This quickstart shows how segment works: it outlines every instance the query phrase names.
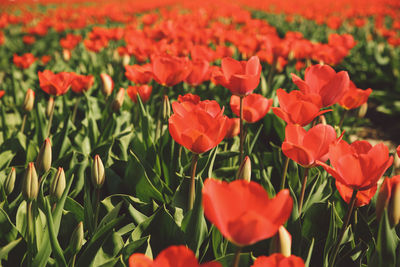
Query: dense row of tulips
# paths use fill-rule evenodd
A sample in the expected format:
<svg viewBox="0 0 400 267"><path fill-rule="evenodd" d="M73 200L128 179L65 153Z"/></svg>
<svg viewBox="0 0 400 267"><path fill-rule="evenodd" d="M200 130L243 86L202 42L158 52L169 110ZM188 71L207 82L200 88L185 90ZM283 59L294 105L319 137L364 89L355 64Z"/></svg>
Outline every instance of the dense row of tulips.
<svg viewBox="0 0 400 267"><path fill-rule="evenodd" d="M178 7L175 2L121 2L119 6L101 2L95 6L19 6L3 4L9 11L0 14L0 120L0 263L9 266L209 266L271 266L400 266L400 179L393 164L394 154L400 155L400 146L393 152L383 143L373 144L366 140L348 141L358 116L362 123L372 89L358 89L360 78L348 57L357 46L365 46L363 41L340 29L342 20L360 28L370 9L353 10L362 2L353 2L341 18L335 13L345 7L343 1L329 2L334 8L317 7L312 0L311 9L300 9L296 13L288 1L272 1L276 12L284 11L288 24L299 15L337 30L324 32L324 37L315 39L307 30L295 32L264 18L264 13L247 10L238 5L224 3L223 9L210 2L181 3ZM382 20L390 16L393 33L398 30L398 15L390 11L399 7L387 0L375 21L375 31L386 37ZM399 53L395 33L388 38L391 53ZM263 3L255 1L245 4L262 9ZM366 22L365 39L372 22Z"/></svg>

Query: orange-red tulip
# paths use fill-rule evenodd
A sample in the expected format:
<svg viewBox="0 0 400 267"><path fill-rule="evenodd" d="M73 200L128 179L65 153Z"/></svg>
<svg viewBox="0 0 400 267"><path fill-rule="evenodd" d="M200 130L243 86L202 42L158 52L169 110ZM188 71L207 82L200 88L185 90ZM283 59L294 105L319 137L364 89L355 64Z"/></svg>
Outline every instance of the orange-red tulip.
<svg viewBox="0 0 400 267"><path fill-rule="evenodd" d="M256 122L261 119L267 114L270 109L272 105L273 99L268 99L259 94L251 94L244 97L243 102L243 119L248 122L252 123ZM240 116L240 97L232 94L230 101L230 105L231 109L235 115Z"/></svg>
<svg viewBox="0 0 400 267"><path fill-rule="evenodd" d="M145 64L143 65L131 65L133 66L127 65L125 67L125 71L126 69L125 75L128 79L136 84L146 84L150 82L152 78L153 74L152 73L152 68L151 64Z"/></svg>
<svg viewBox="0 0 400 267"><path fill-rule="evenodd" d="M267 238L271 237L276 234L280 226L284 224L290 216L292 209L293 201L288 190L281 190L274 198L270 199L268 194L262 186L254 182L248 182L244 180L236 180L230 183L224 182L210 178L205 181L203 189L203 205L205 216L209 220L217 227L224 237L233 243L239 246L243 246L250 245Z"/></svg>
<svg viewBox="0 0 400 267"><path fill-rule="evenodd" d="M210 262L202 264L199 264L194 253L190 249L186 247L181 245L182 246L171 246L165 249L158 255L154 261L145 255L140 253L132 254L129 258L129 267L222 267L221 263L215 262Z"/></svg>
<svg viewBox="0 0 400 267"><path fill-rule="evenodd" d="M370 188L366 190L359 191L357 192L355 205L356 207L360 207L369 204L369 203L371 199L375 194L377 189L377 183ZM336 180L335 184L338 191L341 196L345 202L349 204L353 193L353 189L341 183Z"/></svg>
<svg viewBox="0 0 400 267"><path fill-rule="evenodd" d="M348 110L356 108L367 102L369 96L372 92L372 89L369 88L365 90L360 89L359 90L351 80L349 89L339 101L339 105Z"/></svg>
<svg viewBox="0 0 400 267"><path fill-rule="evenodd" d="M340 183L348 187L353 190L366 190L374 186L384 173L391 165L393 161L393 157L389 155L388 148L382 143L373 146L367 141L357 141L350 144L346 143L343 139L340 142L331 144L329 150L328 156L332 167L322 162L316 162L320 165Z"/></svg>
<svg viewBox="0 0 400 267"><path fill-rule="evenodd" d="M286 126L285 133L285 140L282 145L282 151L286 156L304 167L310 168L315 166L317 160L324 162L328 159L329 145L336 141L336 132L333 127L329 125L319 124L307 131L299 125L289 125Z"/></svg>
<svg viewBox="0 0 400 267"><path fill-rule="evenodd" d="M70 73L65 72L61 72L56 74L49 70L45 70L42 72L38 72L38 75L41 89L47 93L48 94L55 96L57 96L65 94L69 89L74 78L74 76Z"/></svg>
<svg viewBox="0 0 400 267"><path fill-rule="evenodd" d="M127 93L128 95L134 103L137 103L137 94L139 94L142 101L144 103L148 101L151 95L152 91L152 86L147 85L145 84L146 85L134 86L129 86L127 89Z"/></svg>
<svg viewBox="0 0 400 267"><path fill-rule="evenodd" d="M18 68L25 69L30 67L37 59L32 53L26 53L20 56L19 56L16 54L13 55L13 62Z"/></svg>
<svg viewBox="0 0 400 267"><path fill-rule="evenodd" d="M238 135L239 135L240 131L240 118L228 118L227 122L228 126L227 134L226 134L225 138L232 138Z"/></svg>
<svg viewBox="0 0 400 267"><path fill-rule="evenodd" d="M188 58L183 58L166 55L164 56L154 56L152 59L152 67L153 77L156 81L158 83L164 86L173 86L181 82L189 75L190 69L190 64Z"/></svg>
<svg viewBox="0 0 400 267"><path fill-rule="evenodd" d="M304 94L316 94L321 95L322 107L327 107L332 105L338 102L348 90L350 80L347 71L341 71L337 73L330 66L317 64L312 66L308 67L305 72L305 77L304 81L296 75L292 73L292 80Z"/></svg>
<svg viewBox="0 0 400 267"><path fill-rule="evenodd" d="M191 101L176 102L172 103L172 108L174 113L169 119L169 130L172 137L176 142L193 152L199 154L207 151L218 145L222 141L226 134L227 130L227 117L223 115L224 108L222 110L216 101L205 100L195 104Z"/></svg>
<svg viewBox="0 0 400 267"><path fill-rule="evenodd" d="M284 255L276 253L269 256L261 256L256 259L251 267L304 267L305 265L303 259L299 257L292 255L289 257L285 257Z"/></svg>
<svg viewBox="0 0 400 267"><path fill-rule="evenodd" d="M2 98L4 96L5 92L4 90L0 90L0 98Z"/></svg>
<svg viewBox="0 0 400 267"><path fill-rule="evenodd" d="M298 124L302 126L306 126L308 124L313 120L320 115L332 110L324 110L320 111L321 100L319 95L311 94L304 94L300 91L295 90L287 94L283 89L277 89L277 95L279 102L280 107L273 107L272 109L275 115L282 119L289 124Z"/></svg>
<svg viewBox="0 0 400 267"><path fill-rule="evenodd" d="M199 85L210 78L210 66L208 61L203 59L196 59L198 60L193 60L191 63L191 70L188 76L186 77L185 82L192 86L197 86Z"/></svg>
<svg viewBox="0 0 400 267"><path fill-rule="evenodd" d="M247 61L238 61L232 58L223 58L221 64L221 68L214 68L212 76L214 82L221 85L230 90L232 94L242 96L248 95L259 85L261 72L261 65L258 56L253 56Z"/></svg>
<svg viewBox="0 0 400 267"><path fill-rule="evenodd" d="M72 73L74 77L74 78L71 84L71 90L76 93L79 94L80 94L83 92L87 92L92 86L94 82L94 77L91 75L86 75L88 76L76 74Z"/></svg>

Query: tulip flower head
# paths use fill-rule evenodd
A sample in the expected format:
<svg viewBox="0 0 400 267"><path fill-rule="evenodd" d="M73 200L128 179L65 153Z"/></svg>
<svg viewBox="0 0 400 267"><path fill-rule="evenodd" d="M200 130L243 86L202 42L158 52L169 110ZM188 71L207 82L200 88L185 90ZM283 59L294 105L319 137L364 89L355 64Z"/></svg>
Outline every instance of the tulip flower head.
<svg viewBox="0 0 400 267"><path fill-rule="evenodd" d="M53 96L57 96L65 94L69 89L74 78L74 76L70 73L65 72L61 72L56 74L49 70L45 70L42 72L38 72L38 75L41 89L47 93L48 94Z"/></svg>
<svg viewBox="0 0 400 267"><path fill-rule="evenodd" d="M365 103L367 102L369 96L372 92L372 89L369 88L365 90L360 89L359 90L351 80L349 89L343 96L339 101L339 105L348 110L353 109L359 107Z"/></svg>
<svg viewBox="0 0 400 267"><path fill-rule="evenodd" d="M284 224L290 216L293 205L293 201L288 190L281 190L275 197L270 199L268 194L262 186L252 181L238 180L228 183L210 178L205 181L203 189L203 203L204 213L207 219L211 221L219 230L225 238L240 247L253 244L264 239L271 237L277 233L280 226Z"/></svg>
<svg viewBox="0 0 400 267"><path fill-rule="evenodd" d="M152 59L152 67L153 77L156 82L164 86L173 86L181 82L189 75L190 69L190 64L188 58L183 58L167 55L163 56L154 56Z"/></svg>
<svg viewBox="0 0 400 267"><path fill-rule="evenodd" d="M152 86L144 84L145 85L133 86L129 86L127 89L127 93L131 100L135 103L137 103L137 94L139 94L140 98L143 103L147 102L150 98L152 91Z"/></svg>
<svg viewBox="0 0 400 267"><path fill-rule="evenodd" d="M267 114L270 109L272 105L273 99L268 99L259 94L251 94L243 97L243 119L247 122L254 123L260 120ZM230 105L232 110L235 115L240 116L240 97L235 95L231 95Z"/></svg>
<svg viewBox="0 0 400 267"><path fill-rule="evenodd" d="M193 152L198 154L206 152L216 146L222 141L226 134L228 125L227 122L227 117L223 115L224 108L221 109L219 105L216 101L204 100L206 101L200 101L196 104L191 101L176 102L172 103L173 114L169 119L169 131L173 139L178 143Z"/></svg>
<svg viewBox="0 0 400 267"><path fill-rule="evenodd" d="M136 84L146 84L150 82L153 76L152 69L152 65L150 64L146 64L142 65L131 65L133 66L127 65L125 67L125 71L126 69L125 75L128 79Z"/></svg>
<svg viewBox="0 0 400 267"><path fill-rule="evenodd" d="M285 257L284 255L276 253L271 255L267 257L265 256L261 256L256 259L251 267L300 267L304 267L305 265L303 260L299 257L293 255L289 257Z"/></svg>
<svg viewBox="0 0 400 267"><path fill-rule="evenodd" d="M247 61L238 61L232 58L223 58L221 64L221 68L214 69L212 74L212 78L214 82L221 85L226 88L230 90L232 94L240 96L244 96L249 94L259 85L261 72L261 65L258 56L253 56Z"/></svg>
<svg viewBox="0 0 400 267"><path fill-rule="evenodd" d="M80 94L83 92L87 92L92 86L94 82L94 77L91 75L85 75L73 74L74 76L74 78L71 84L71 90L76 93L79 94Z"/></svg>
<svg viewBox="0 0 400 267"><path fill-rule="evenodd" d="M400 174L391 178L386 177L380 189L377 200L376 207L376 212L378 221L382 216L383 212L385 208L388 208L389 221L392 227L393 227L400 223Z"/></svg>

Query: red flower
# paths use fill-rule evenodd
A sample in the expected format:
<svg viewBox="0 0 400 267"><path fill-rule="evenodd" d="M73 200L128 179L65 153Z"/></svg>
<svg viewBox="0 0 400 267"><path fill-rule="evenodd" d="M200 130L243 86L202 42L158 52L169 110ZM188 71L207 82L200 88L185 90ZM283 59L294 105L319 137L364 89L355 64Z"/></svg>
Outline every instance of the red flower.
<svg viewBox="0 0 400 267"><path fill-rule="evenodd" d="M73 50L76 46L81 41L82 37L83 36L71 34L67 34L65 38L60 39L60 44L62 48L69 50Z"/></svg>
<svg viewBox="0 0 400 267"><path fill-rule="evenodd" d="M244 97L243 102L243 116L244 120L250 123L256 122L264 117L268 112L272 105L272 99L268 99L259 94L251 94ZM230 101L230 107L234 114L240 117L240 97L232 94Z"/></svg>
<svg viewBox="0 0 400 267"><path fill-rule="evenodd" d="M329 125L319 124L313 127L307 132L305 129L298 125L292 125L290 124L286 126L285 133L285 140L282 145L282 150L285 155L296 162L305 167L314 167L317 161L325 162L328 158L329 147L336 139L336 133L333 127Z"/></svg>
<svg viewBox="0 0 400 267"><path fill-rule="evenodd" d="M105 73L101 73L100 76L100 77L102 81L102 91L105 96L107 96L111 95L112 92L114 87L114 83L110 75L109 75Z"/></svg>
<svg viewBox="0 0 400 267"><path fill-rule="evenodd" d="M349 89L339 101L339 105L348 110L356 108L367 102L369 96L372 92L372 89L365 89L367 90L358 89L352 81L350 81L350 84Z"/></svg>
<svg viewBox="0 0 400 267"><path fill-rule="evenodd" d="M38 75L41 89L47 93L48 94L55 96L57 96L65 94L69 89L74 78L74 76L70 73L65 72L61 72L56 74L49 70L45 70L42 72L38 72Z"/></svg>
<svg viewBox="0 0 400 267"><path fill-rule="evenodd" d="M137 94L139 94L142 101L144 103L148 101L151 95L152 91L152 86L147 85L145 84L146 85L134 86L129 86L127 89L127 93L131 99L134 103L137 103Z"/></svg>
<svg viewBox="0 0 400 267"><path fill-rule="evenodd" d="M94 77L91 75L86 76L73 73L74 78L71 84L71 90L76 93L79 94L83 93L81 92L86 92L90 89L94 82Z"/></svg>
<svg viewBox="0 0 400 267"><path fill-rule="evenodd" d="M396 152L399 158L400 156L400 145L399 145L396 150Z"/></svg>
<svg viewBox="0 0 400 267"><path fill-rule="evenodd" d="M152 78L153 74L152 73L152 65L150 64L145 64L143 65L131 65L133 66L127 65L125 67L125 71L126 69L125 75L128 79L136 84L146 84L150 82Z"/></svg>
<svg viewBox="0 0 400 267"><path fill-rule="evenodd" d="M225 138L232 138L238 135L239 135L240 131L240 118L228 118L227 123L228 125L227 130L228 128Z"/></svg>
<svg viewBox="0 0 400 267"><path fill-rule="evenodd" d="M386 177L380 189L377 200L376 205L376 212L378 220L380 219L385 208L389 207L388 216L389 214L389 220L391 220L391 225L396 225L398 221L393 219L395 219L392 212L394 211L397 213L396 216L398 220L399 213L397 208L399 204L398 199L398 195L400 191L400 175L398 175L391 178Z"/></svg>
<svg viewBox="0 0 400 267"><path fill-rule="evenodd" d="M349 88L349 77L347 72L343 71L336 73L330 66L317 64L312 66L308 67L305 72L305 79L304 81L296 75L292 73L292 80L304 94L317 94L321 96L322 103L322 107L327 107L332 105L338 102L343 96Z"/></svg>
<svg viewBox="0 0 400 267"><path fill-rule="evenodd" d="M0 98L2 98L4 96L5 92L4 90L0 90Z"/></svg>
<svg viewBox="0 0 400 267"><path fill-rule="evenodd" d="M132 254L129 258L129 267L223 267L220 263L216 262L212 262L201 264L199 264L194 253L190 249L186 247L181 245L182 246L171 246L165 249L158 255L154 261L147 257L146 255L139 253Z"/></svg>
<svg viewBox="0 0 400 267"><path fill-rule="evenodd" d="M324 110L320 111L321 99L319 95L311 94L308 95L296 90L287 93L282 89L277 89L277 95L279 102L280 107L273 107L272 109L275 115L279 117L285 121L289 124L298 124L302 126L306 126L308 124L313 120L320 115L332 110Z"/></svg>
<svg viewBox="0 0 400 267"><path fill-rule="evenodd" d="M376 183L393 162L393 157L389 155L388 148L382 143L372 146L368 141L358 141L354 142L350 145L343 140L339 141L341 142L331 144L329 150L329 158L332 168L326 164L318 161L317 164L322 166L325 170L333 176L337 181L353 190L366 190L376 185Z"/></svg>
<svg viewBox="0 0 400 267"><path fill-rule="evenodd" d="M41 61L43 65L45 65L51 60L51 56L49 55L44 55L41 57Z"/></svg>
<svg viewBox="0 0 400 267"><path fill-rule="evenodd" d="M228 124L226 123L227 119L223 114L224 109L221 110L219 104L215 101L205 100L196 104L191 101L176 102L172 103L172 108L174 113L169 119L169 130L172 137L176 142L193 152L199 154L207 151L218 145L222 141L226 134Z"/></svg>
<svg viewBox="0 0 400 267"><path fill-rule="evenodd" d="M285 256L281 254L276 253L266 257L268 256L261 256L256 259L251 267L304 267L305 265L303 259L299 257L292 255L288 257L285 257Z"/></svg>
<svg viewBox="0 0 400 267"><path fill-rule="evenodd" d="M36 40L34 36L26 35L23 37L23 42L26 44L30 45L34 43L35 43Z"/></svg>
<svg viewBox="0 0 400 267"><path fill-rule="evenodd" d="M209 62L206 60L196 59L198 60L193 60L191 65L192 67L190 72L188 76L186 77L185 82L192 86L197 86L199 85L210 78L210 69Z"/></svg>
<svg viewBox="0 0 400 267"><path fill-rule="evenodd" d="M16 54L14 54L13 59L13 63L18 67L22 69L25 69L30 67L36 60L36 59L32 53L26 53L21 56L19 56Z"/></svg>
<svg viewBox="0 0 400 267"><path fill-rule="evenodd" d="M212 77L216 84L219 84L230 90L234 95L240 95L244 96L249 94L259 85L261 72L261 65L258 56L253 56L247 61L238 61L232 58L223 58L221 64L221 68L215 69L212 74Z"/></svg>
<svg viewBox="0 0 400 267"><path fill-rule="evenodd" d="M369 203L371 199L375 194L377 189L377 184L366 190L360 191L357 192L355 205L356 207L360 207L369 204ZM353 189L337 181L336 180L335 184L338 191L341 196L345 202L349 204L353 193Z"/></svg>
<svg viewBox="0 0 400 267"><path fill-rule="evenodd" d="M219 230L225 238L239 246L250 245L267 238L271 237L276 234L280 226L284 224L290 216L292 210L293 202L288 189L280 191L274 198L270 199L268 194L262 186L254 182L248 182L244 180L236 180L230 183L224 182L210 178L205 181L203 189L203 200L204 214Z"/></svg>
<svg viewBox="0 0 400 267"><path fill-rule="evenodd" d="M200 98L199 96L194 94L189 93L187 94L183 95L185 96L179 95L178 98L178 102L182 103L183 102L188 101L193 103L194 104L198 104L200 102Z"/></svg>
<svg viewBox="0 0 400 267"><path fill-rule="evenodd" d="M166 55L164 56L154 56L152 59L152 68L153 76L156 82L164 86L173 86L183 81L188 75L190 71L190 66L189 62L187 58L173 57L175 56Z"/></svg>

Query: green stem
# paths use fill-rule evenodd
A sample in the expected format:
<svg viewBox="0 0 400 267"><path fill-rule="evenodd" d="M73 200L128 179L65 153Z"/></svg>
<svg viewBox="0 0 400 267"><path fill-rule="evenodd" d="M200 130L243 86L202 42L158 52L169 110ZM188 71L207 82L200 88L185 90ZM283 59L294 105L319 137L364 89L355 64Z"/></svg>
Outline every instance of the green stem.
<svg viewBox="0 0 400 267"><path fill-rule="evenodd" d="M307 180L308 176L309 168L305 168L303 176L302 183L301 193L299 201L299 205L298 210L300 216L301 213L304 199L306 184L307 184Z"/></svg>
<svg viewBox="0 0 400 267"><path fill-rule="evenodd" d="M56 98L55 100L55 97L51 108L48 124L47 133L47 135L45 136L49 137L50 135L53 118L55 105Z"/></svg>
<svg viewBox="0 0 400 267"><path fill-rule="evenodd" d="M25 113L23 119L21 126L20 132L23 133L24 131L25 126L27 119L28 113Z"/></svg>
<svg viewBox="0 0 400 267"><path fill-rule="evenodd" d="M271 68L268 74L267 81L268 92L270 92L272 88L272 81L277 65L277 58L274 54L273 59L273 61L271 67Z"/></svg>
<svg viewBox="0 0 400 267"><path fill-rule="evenodd" d="M232 266L233 267L237 267L239 266L240 258L240 254L242 247L238 247L236 251L234 256L234 260Z"/></svg>
<svg viewBox="0 0 400 267"><path fill-rule="evenodd" d="M74 106L71 120L73 124L75 122L75 118L76 118L77 111L81 97L79 95L79 98L78 96Z"/></svg>
<svg viewBox="0 0 400 267"><path fill-rule="evenodd" d="M95 225L94 229L97 229L98 223L99 212L100 204L100 188L96 189L96 203L95 220L94 225Z"/></svg>
<svg viewBox="0 0 400 267"><path fill-rule="evenodd" d="M242 164L244 156L243 153L244 138L243 123L243 102L244 96L240 96L240 150L240 158L239 167Z"/></svg>
<svg viewBox="0 0 400 267"><path fill-rule="evenodd" d="M75 253L72 259L71 267L75 267L76 255Z"/></svg>
<svg viewBox="0 0 400 267"><path fill-rule="evenodd" d="M341 128L345 119L346 116L348 112L347 108L343 113L341 119L339 123L339 128Z"/></svg>
<svg viewBox="0 0 400 267"><path fill-rule="evenodd" d="M357 198L356 197L358 190L353 190L353 193L349 204L349 208L345 216L345 218L343 222L343 224L334 248L332 251L333 251L332 257L329 265L327 266L332 267L335 265L335 261L339 251L340 244L345 232L350 220L352 212L354 208L356 201Z"/></svg>
<svg viewBox="0 0 400 267"><path fill-rule="evenodd" d="M32 213L32 201L28 201L26 205L27 223L26 233L27 239L28 252L28 256L27 260L28 266L32 266L31 265L33 254L33 238L34 236L32 232L32 222L33 218Z"/></svg>
<svg viewBox="0 0 400 267"><path fill-rule="evenodd" d="M286 157L284 165L283 174L282 172L281 186L281 190L285 188L286 179L290 158Z"/></svg>
<svg viewBox="0 0 400 267"><path fill-rule="evenodd" d="M193 207L194 202L195 198L195 178L197 163L199 157L198 154L194 153L193 153L191 165L191 179L190 184L189 197L188 208L190 211Z"/></svg>

